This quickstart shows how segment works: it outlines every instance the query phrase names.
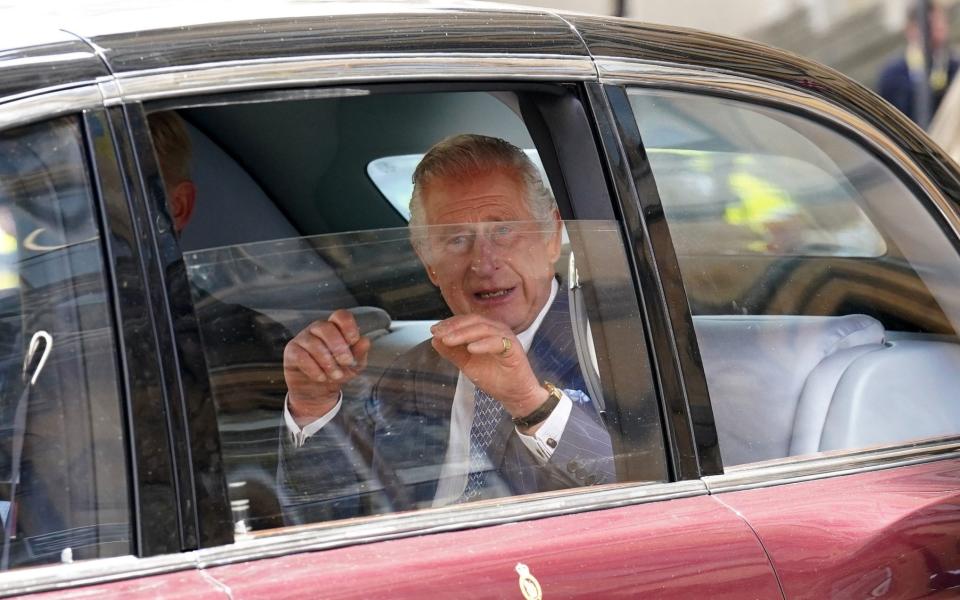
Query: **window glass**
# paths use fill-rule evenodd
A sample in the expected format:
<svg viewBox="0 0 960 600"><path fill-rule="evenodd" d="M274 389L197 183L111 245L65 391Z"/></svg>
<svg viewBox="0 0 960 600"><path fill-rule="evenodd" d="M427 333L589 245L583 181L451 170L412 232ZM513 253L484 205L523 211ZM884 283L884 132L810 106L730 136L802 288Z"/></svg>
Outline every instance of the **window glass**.
<svg viewBox="0 0 960 600"><path fill-rule="evenodd" d="M725 466L804 454L867 447L960 433L960 407L951 397L960 364L958 288L960 265L953 241L899 178L852 138L792 113L733 100L650 90L631 90L630 98L663 204L691 308L715 416Z"/></svg>
<svg viewBox="0 0 960 600"><path fill-rule="evenodd" d="M651 149L648 156L657 175L660 192L672 230L677 231L677 251L683 255L710 254L757 254L771 256L847 256L878 257L886 252L883 239L856 203L855 190L814 164L788 156L774 156L748 152L721 152L710 150Z"/></svg>
<svg viewBox="0 0 960 600"><path fill-rule="evenodd" d="M0 562L3 568L129 554L131 537L125 454L118 391L115 343L101 249L80 129L75 119L65 118L0 132L0 330L0 517L4 530Z"/></svg>
<svg viewBox="0 0 960 600"><path fill-rule="evenodd" d="M251 490L258 460L262 469L272 459L279 461L279 499L286 524L462 503L470 467L470 435L475 386L461 377L451 359L438 355L431 346L432 327L447 317L463 298L439 299L410 238L421 239L421 252L440 258L433 264L441 275L468 269L482 246L499 257L534 253L539 263L544 237L573 238L583 248L604 248L603 253L575 268L580 287L570 288L571 244L563 243L550 267L556 282L527 356L538 381L550 381L571 399L569 417L539 447L523 445L510 422L500 415L489 434L498 453L480 471L486 478L480 499L619 482L611 434L617 395L628 397L637 391L598 385L597 348L593 339L603 340L640 319L632 291L617 223L601 221L564 222L566 235L546 224L525 221L375 230L292 239L198 251L186 255L190 279L208 286L196 297L199 319L222 319L227 313L236 324L243 313L250 322L274 322L291 332L303 332L314 322L331 320L335 309L346 309L370 349L356 357L362 366L344 369L343 396L335 417L311 435L287 429L282 411L237 404L237 387L252 385L249 377L230 379L225 372L240 368L239 361L210 369L220 401L220 427L239 531L274 524ZM584 303L584 288L604 294L607 318L581 339L574 339L579 317L569 307ZM247 309L231 303L233 281L257 288L259 303ZM469 293L495 306L501 293L518 297L524 292L518 284ZM656 420L647 424L649 449L663 453ZM496 374L491 386L510 390L514 384ZM281 373L263 379L285 390ZM345 303L343 288L355 298ZM337 279L344 288L326 284Z"/></svg>
<svg viewBox="0 0 960 600"><path fill-rule="evenodd" d="M191 151L188 169L178 169L156 140L163 111L149 115L174 221L179 213L177 191L184 180L194 182L196 219L178 225L218 415L225 466L237 532L303 523L636 480L664 481L667 474L658 408L648 369L640 314L617 222L561 220L519 110L520 93L457 92L412 94L376 93L303 101L248 103L177 110ZM448 153L434 165L420 220L410 225L398 214L409 202L412 171L442 141ZM441 329L459 324L483 338L433 345ZM199 220L208 203L231 225ZM280 137L260 131L261 126L290 133Z"/></svg>
<svg viewBox="0 0 960 600"><path fill-rule="evenodd" d="M860 190L850 173L844 173L812 140L797 134L774 115L730 102L685 96L638 94L631 95L665 210L681 254L751 254L785 256L881 256L885 250L884 241L858 204Z"/></svg>

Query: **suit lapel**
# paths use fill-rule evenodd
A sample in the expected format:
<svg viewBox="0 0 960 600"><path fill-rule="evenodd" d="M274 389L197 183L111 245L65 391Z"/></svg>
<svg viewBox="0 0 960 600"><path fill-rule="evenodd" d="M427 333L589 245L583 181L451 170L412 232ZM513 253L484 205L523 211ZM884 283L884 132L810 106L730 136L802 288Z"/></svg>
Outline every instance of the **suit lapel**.
<svg viewBox="0 0 960 600"><path fill-rule="evenodd" d="M454 365L442 357L427 343L424 351L426 355L422 363L425 367L420 369L416 374L415 390L416 408L417 412L432 419L437 419L444 422L445 426L449 426L452 408L459 372Z"/></svg>
<svg viewBox="0 0 960 600"><path fill-rule="evenodd" d="M528 355L533 370L540 381L547 380L562 388L583 389L583 380L580 370L574 343L569 311L569 300L561 281L560 288L533 339Z"/></svg>

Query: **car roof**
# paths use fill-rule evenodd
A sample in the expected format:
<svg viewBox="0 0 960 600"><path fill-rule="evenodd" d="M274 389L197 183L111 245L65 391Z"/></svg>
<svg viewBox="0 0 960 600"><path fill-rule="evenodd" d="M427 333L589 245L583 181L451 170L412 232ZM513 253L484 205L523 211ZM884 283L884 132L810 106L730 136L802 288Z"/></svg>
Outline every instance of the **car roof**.
<svg viewBox="0 0 960 600"><path fill-rule="evenodd" d="M245 0L233 2L226 0L169 0L161 4L147 0L79 0L75 2L40 3L18 0L0 1L0 7L6 24L0 28L14 34L23 33L25 26L38 42L46 41L42 31L65 30L86 38L173 28L188 28L235 23L319 17L337 17L392 14L397 16L454 12L506 12L539 15L552 14L556 11L526 6L469 0L272 0L268 2ZM15 46L5 39L1 44L7 47Z"/></svg>
<svg viewBox="0 0 960 600"><path fill-rule="evenodd" d="M832 69L793 54L758 43L693 30L622 19L476 1L420 0L416 2L291 0L266 2L251 0L170 0L162 5L144 0L79 0L50 7L35 0L0 0L3 18L0 35L0 103L57 88L68 88L104 78L148 71L168 71L215 64L341 55L477 54L598 59L597 75L604 77L603 58L624 59L653 68L669 65L715 74L732 74L801 89L840 105L898 137L916 138L918 130L881 104L867 89Z"/></svg>
<svg viewBox="0 0 960 600"><path fill-rule="evenodd" d="M489 17L496 13L526 14L534 19L556 13L542 8L491 2L435 0L274 0L270 2L214 0L169 0L163 3L134 0L79 0L75 2L38 3L21 0L13 1L0 1L0 9L5 18L0 30L5 35L0 47L7 49L48 42L61 37L57 32L69 32L86 39L171 29L187 30L210 27L229 28L238 24L271 21L393 15L399 18L421 16L432 18L445 13L484 12Z"/></svg>
<svg viewBox="0 0 960 600"><path fill-rule="evenodd" d="M451 52L528 53L586 57L586 46L564 19L541 9L477 2L439 2L424 0L417 2L340 2L281 0L276 2L172 0L162 4L138 1L88 0L51 6L41 3L0 1L0 12L4 17L0 35L0 97L9 100L21 94L92 81L101 76L155 69L169 69L214 62L274 59L325 54ZM38 81L29 70L30 66L48 79Z"/></svg>
<svg viewBox="0 0 960 600"><path fill-rule="evenodd" d="M146 0L80 0L52 5L31 0L0 0L0 10L4 16L0 31L0 69L7 68L11 55L30 54L34 62L80 51L73 41L88 41L87 58L91 65L98 57L112 74L223 62L329 54L447 52L517 53L568 56L617 56L662 63L675 63L759 74L774 79L791 79L809 87L837 85L843 77L811 61L752 42L691 30L622 19L475 0L354 1L330 0L202 0L170 0L162 4Z"/></svg>

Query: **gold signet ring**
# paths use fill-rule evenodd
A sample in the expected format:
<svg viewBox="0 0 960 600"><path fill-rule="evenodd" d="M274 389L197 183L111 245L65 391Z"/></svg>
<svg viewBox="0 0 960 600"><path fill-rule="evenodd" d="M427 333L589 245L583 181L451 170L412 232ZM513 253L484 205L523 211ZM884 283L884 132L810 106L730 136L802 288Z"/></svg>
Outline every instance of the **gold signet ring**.
<svg viewBox="0 0 960 600"><path fill-rule="evenodd" d="M512 347L512 343L510 339L506 337L501 338L503 349L499 354L502 357L506 357Z"/></svg>

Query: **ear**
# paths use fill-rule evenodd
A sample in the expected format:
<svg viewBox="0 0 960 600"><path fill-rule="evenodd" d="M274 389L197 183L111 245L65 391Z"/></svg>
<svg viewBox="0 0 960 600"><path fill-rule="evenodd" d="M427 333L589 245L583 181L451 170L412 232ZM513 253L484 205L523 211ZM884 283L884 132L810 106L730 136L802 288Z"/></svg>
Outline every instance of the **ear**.
<svg viewBox="0 0 960 600"><path fill-rule="evenodd" d="M173 218L175 231L180 232L187 224L191 218L195 207L196 197L196 188L192 181L182 181L175 186L172 191L169 199L171 216Z"/></svg>
<svg viewBox="0 0 960 600"><path fill-rule="evenodd" d="M429 279L434 286L439 287L437 274L433 267L429 263L426 256L421 248L414 244L414 250L423 266Z"/></svg>
<svg viewBox="0 0 960 600"><path fill-rule="evenodd" d="M554 227L554 231L547 243L547 248L550 258L550 263L553 264L559 259L561 253L562 241L562 222L558 209L553 209L554 217L553 221Z"/></svg>

